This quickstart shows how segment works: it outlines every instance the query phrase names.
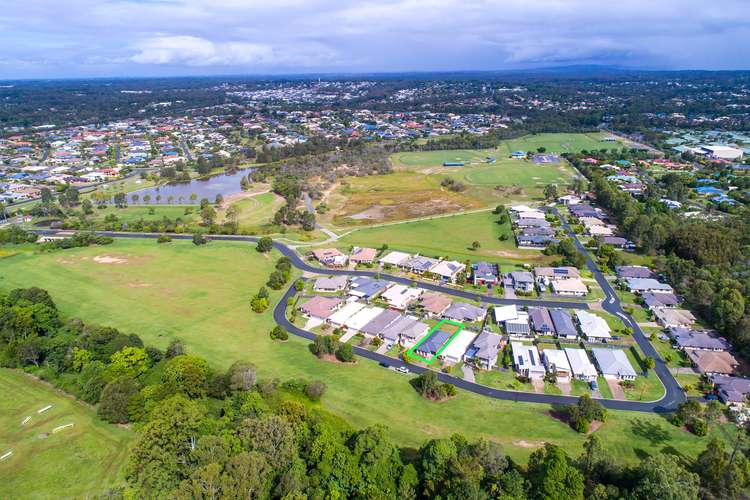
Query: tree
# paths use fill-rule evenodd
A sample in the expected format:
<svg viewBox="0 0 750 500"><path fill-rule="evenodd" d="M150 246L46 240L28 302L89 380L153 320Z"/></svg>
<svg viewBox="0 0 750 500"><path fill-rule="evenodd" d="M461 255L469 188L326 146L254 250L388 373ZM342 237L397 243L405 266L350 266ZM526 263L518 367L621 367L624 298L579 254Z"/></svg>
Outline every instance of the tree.
<svg viewBox="0 0 750 500"><path fill-rule="evenodd" d="M684 500L699 498L699 479L697 475L684 469L673 455L659 454L649 457L641 463L636 472L639 478L632 491L633 498L641 500L661 499L670 500Z"/></svg>
<svg viewBox="0 0 750 500"><path fill-rule="evenodd" d="M139 388L137 383L132 377L120 377L107 384L102 391L97 412L101 418L111 423L117 423L121 424L129 422L129 406L131 399L139 393Z"/></svg>
<svg viewBox="0 0 750 500"><path fill-rule="evenodd" d="M560 447L547 443L544 447L532 453L528 465L528 475L531 485L531 497L548 500L567 499L584 499L584 477L570 462L569 458Z"/></svg>
<svg viewBox="0 0 750 500"><path fill-rule="evenodd" d="M168 360L178 356L185 354L184 346L181 341L177 340L172 340L169 344L165 352L165 356Z"/></svg>
<svg viewBox="0 0 750 500"><path fill-rule="evenodd" d="M471 246L472 250L476 251L477 250L481 247L481 243L480 242L475 240L475 241L472 242Z"/></svg>
<svg viewBox="0 0 750 500"><path fill-rule="evenodd" d="M297 453L296 436L294 428L291 423L279 416L273 415L259 419L247 419L240 426L238 436L243 447L248 450L259 452L267 456L269 460L279 471L290 465Z"/></svg>
<svg viewBox="0 0 750 500"><path fill-rule="evenodd" d="M644 359L644 367L648 370L652 370L656 367L656 362L654 358L650 356L649 356Z"/></svg>
<svg viewBox="0 0 750 500"><path fill-rule="evenodd" d="M269 237L263 237L258 240L256 247L256 250L261 253L266 253L272 250L273 246L273 240Z"/></svg>
<svg viewBox="0 0 750 500"><path fill-rule="evenodd" d="M712 493L715 498L740 498L743 490L748 486L750 472L748 460L744 454L737 454L732 457L725 449L724 441L714 437L708 444L706 448L698 457L694 466L694 470L700 477L702 487Z"/></svg>
<svg viewBox="0 0 750 500"><path fill-rule="evenodd" d="M112 355L110 359L110 364L107 369L107 373L113 378L122 377L129 377L136 378L144 373L148 370L150 363L149 357L144 348L132 347L125 347Z"/></svg>
<svg viewBox="0 0 750 500"><path fill-rule="evenodd" d="M206 392L206 385L209 373L209 368L207 362L201 358L185 355L181 355L171 359L165 366L162 378L163 383L168 384L177 391L183 393L192 398L196 398L204 396Z"/></svg>
<svg viewBox="0 0 750 500"><path fill-rule="evenodd" d="M116 207L119 208L123 208L127 207L127 198L125 194L126 193L119 192L114 195L113 199Z"/></svg>
<svg viewBox="0 0 750 500"><path fill-rule="evenodd" d="M228 207L225 213L226 220L232 225L236 225L238 221L239 213L240 215L240 210L237 205L233 204Z"/></svg>
<svg viewBox="0 0 750 500"><path fill-rule="evenodd" d="M138 492L137 497L144 498L154 498L174 489L183 478L187 477L190 469L191 455L198 432L205 418L204 410L196 403L178 394L160 403L151 414L153 418L141 430L131 452L126 468L126 477L133 488Z"/></svg>
<svg viewBox="0 0 750 500"><path fill-rule="evenodd" d="M189 199L191 204L193 204L197 201L198 195L194 192L190 194Z"/></svg>
<svg viewBox="0 0 750 500"><path fill-rule="evenodd" d="M239 453L231 458L226 465L220 481L222 498L268 498L270 494L271 483L273 478L274 469L264 454L252 451Z"/></svg>
<svg viewBox="0 0 750 500"><path fill-rule="evenodd" d="M203 245L207 242L205 237L200 233L194 233L192 239L193 244L197 246Z"/></svg>
<svg viewBox="0 0 750 500"><path fill-rule="evenodd" d="M222 194L221 193L217 193L217 194L215 197L214 204L218 206L222 205L224 199Z"/></svg>
<svg viewBox="0 0 750 500"><path fill-rule="evenodd" d="M279 340L283 341L288 340L288 334L286 330L282 327L280 325L276 325L271 331L269 335L270 335L271 339L275 340Z"/></svg>
<svg viewBox="0 0 750 500"><path fill-rule="evenodd" d="M549 184L545 186L544 191L544 196L547 201L552 201L557 199L558 197L558 192L557 185L555 184Z"/></svg>
<svg viewBox="0 0 750 500"><path fill-rule="evenodd" d="M335 352L336 357L339 361L346 362L354 362L354 356L353 349L351 345L347 343L341 343L338 347Z"/></svg>
<svg viewBox="0 0 750 500"><path fill-rule="evenodd" d="M256 381L256 369L255 365L249 362L237 361L230 368L228 372L229 384L229 389L236 391L248 391L252 389Z"/></svg>
<svg viewBox="0 0 750 500"><path fill-rule="evenodd" d="M275 290L279 290L284 287L287 281L287 275L280 271L276 270L271 273L268 280L267 284L271 289Z"/></svg>
<svg viewBox="0 0 750 500"><path fill-rule="evenodd" d="M202 208L200 213L202 221L205 226L209 226L213 225L216 218L216 211L211 205L207 205Z"/></svg>
<svg viewBox="0 0 750 500"><path fill-rule="evenodd" d="M305 393L311 401L319 401L325 392L326 388L326 384L324 382L316 380L309 383L305 386Z"/></svg>

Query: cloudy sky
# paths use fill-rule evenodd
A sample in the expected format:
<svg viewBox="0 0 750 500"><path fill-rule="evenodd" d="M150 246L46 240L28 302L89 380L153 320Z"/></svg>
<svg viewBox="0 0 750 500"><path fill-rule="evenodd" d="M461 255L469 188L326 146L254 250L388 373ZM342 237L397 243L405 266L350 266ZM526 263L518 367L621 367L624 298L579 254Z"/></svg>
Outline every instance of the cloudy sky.
<svg viewBox="0 0 750 500"><path fill-rule="evenodd" d="M750 69L750 0L344 0L3 0L0 4L0 79L27 78L118 76L430 71L435 70L488 70L578 64L600 64L659 69Z"/></svg>

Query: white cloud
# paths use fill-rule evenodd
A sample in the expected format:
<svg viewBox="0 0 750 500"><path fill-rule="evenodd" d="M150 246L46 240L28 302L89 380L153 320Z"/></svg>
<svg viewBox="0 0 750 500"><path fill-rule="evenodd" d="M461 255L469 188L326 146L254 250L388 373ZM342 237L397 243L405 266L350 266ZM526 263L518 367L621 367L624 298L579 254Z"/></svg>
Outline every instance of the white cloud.
<svg viewBox="0 0 750 500"><path fill-rule="evenodd" d="M155 70L211 73L211 69L242 72L359 71L390 71L444 69L498 69L532 64L590 62L670 67L747 68L750 63L742 47L750 46L750 0L617 0L603 3L599 0L278 0L180 0L158 1L132 0L66 0L64 9L49 10L49 0L4 0L0 18L4 41L0 54L6 59L54 61L50 66L39 65L38 72L85 71L124 75Z"/></svg>

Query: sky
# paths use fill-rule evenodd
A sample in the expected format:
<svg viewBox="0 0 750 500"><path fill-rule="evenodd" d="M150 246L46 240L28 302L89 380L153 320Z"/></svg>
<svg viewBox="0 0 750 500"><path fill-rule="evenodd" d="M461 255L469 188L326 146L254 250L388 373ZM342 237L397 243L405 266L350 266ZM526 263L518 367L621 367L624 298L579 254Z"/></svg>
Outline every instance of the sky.
<svg viewBox="0 0 750 500"><path fill-rule="evenodd" d="M3 0L0 4L0 79L275 74L496 70L585 64L612 65L645 69L750 69L750 0L374 0Z"/></svg>

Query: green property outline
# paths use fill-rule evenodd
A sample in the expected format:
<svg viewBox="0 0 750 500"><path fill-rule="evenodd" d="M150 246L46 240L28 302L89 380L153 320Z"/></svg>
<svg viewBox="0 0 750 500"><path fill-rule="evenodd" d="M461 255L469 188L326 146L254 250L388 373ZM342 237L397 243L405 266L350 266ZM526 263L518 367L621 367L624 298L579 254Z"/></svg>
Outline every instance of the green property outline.
<svg viewBox="0 0 750 500"><path fill-rule="evenodd" d="M448 319L443 319L433 327L429 331L420 341L407 351L407 356L413 359L416 359L430 365L434 363L434 362L440 355L452 342L465 327L462 323ZM415 350L431 337L434 332L440 329L440 327L445 324L449 324L458 327L457 330L429 360L415 353Z"/></svg>

